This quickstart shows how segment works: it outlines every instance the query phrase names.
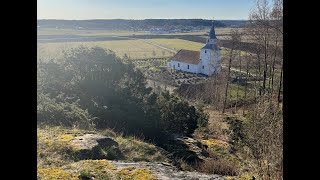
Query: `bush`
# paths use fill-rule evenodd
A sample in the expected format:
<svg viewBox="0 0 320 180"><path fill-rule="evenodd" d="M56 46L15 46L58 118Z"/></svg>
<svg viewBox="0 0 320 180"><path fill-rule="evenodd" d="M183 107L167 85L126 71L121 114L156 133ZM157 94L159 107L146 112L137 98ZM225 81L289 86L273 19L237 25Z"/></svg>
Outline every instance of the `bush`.
<svg viewBox="0 0 320 180"><path fill-rule="evenodd" d="M88 129L94 127L93 120L93 119L90 115L87 110L83 110L79 105L77 102L75 102L69 103L65 101L63 102L57 102L57 100L41 93L37 95L37 121L39 125L44 124L46 124L56 126L75 127Z"/></svg>
<svg viewBox="0 0 320 180"><path fill-rule="evenodd" d="M238 175L237 170L235 166L229 162L223 159L210 159L212 160L207 160L200 164L198 168L197 168L199 171L211 174L216 174L223 175L234 176Z"/></svg>
<svg viewBox="0 0 320 180"><path fill-rule="evenodd" d="M199 112L194 106L190 106L187 102L180 99L179 98L169 94L169 92L162 92L158 100L160 110L161 122L162 125L165 130L171 133L176 133L184 135L191 135L198 126L197 123L198 119L202 116L202 112Z"/></svg>
<svg viewBox="0 0 320 180"><path fill-rule="evenodd" d="M70 127L75 126L88 128L94 124L97 129L102 129L109 128L129 134L143 135L149 139L160 138L167 133L180 133L186 135L191 135L196 128L199 119L203 118L202 113L192 106L167 92L159 95L151 93L152 88L146 88L146 80L142 73L130 62L124 63L112 52L98 47L88 48L81 46L79 48L73 49L64 53L63 58L57 61L42 62L38 62L38 124L60 125Z"/></svg>

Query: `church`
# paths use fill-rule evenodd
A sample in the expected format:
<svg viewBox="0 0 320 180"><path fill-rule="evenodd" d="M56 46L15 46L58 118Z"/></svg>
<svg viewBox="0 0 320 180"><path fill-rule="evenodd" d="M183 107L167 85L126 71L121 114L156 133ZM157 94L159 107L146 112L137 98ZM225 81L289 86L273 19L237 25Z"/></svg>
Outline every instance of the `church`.
<svg viewBox="0 0 320 180"><path fill-rule="evenodd" d="M170 63L168 64L171 69L173 69L188 72L199 74L203 74L209 76L220 73L221 69L220 60L221 62L221 50L219 46L218 45L218 41L216 37L214 26L212 25L211 30L210 28L209 36L207 40L205 45L200 49L200 53L199 51L194 51L182 49L181 50L177 52L177 54L172 57Z"/></svg>

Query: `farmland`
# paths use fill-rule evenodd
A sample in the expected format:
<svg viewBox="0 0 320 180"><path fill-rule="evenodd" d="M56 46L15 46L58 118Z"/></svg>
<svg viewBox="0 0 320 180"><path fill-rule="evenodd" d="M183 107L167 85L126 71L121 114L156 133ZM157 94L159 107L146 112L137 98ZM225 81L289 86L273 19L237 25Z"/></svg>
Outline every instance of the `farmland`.
<svg viewBox="0 0 320 180"><path fill-rule="evenodd" d="M132 59L150 58L157 57L155 58L161 57L165 57L172 56L172 52L164 50L160 48L144 42L139 40L118 40L116 41L108 41L86 42L75 42L53 43L39 43L37 50L38 54L38 58L56 58L62 56L62 51L67 49L74 48L81 45L91 47L96 46L104 48L109 49L115 52L117 56L122 57L126 54Z"/></svg>
<svg viewBox="0 0 320 180"><path fill-rule="evenodd" d="M140 35L147 34L146 32L140 31L129 31L121 30L123 31L105 30L86 30L68 29L64 29L46 28L45 28L38 29L37 34L38 35L69 35L88 36L123 36L136 35Z"/></svg>

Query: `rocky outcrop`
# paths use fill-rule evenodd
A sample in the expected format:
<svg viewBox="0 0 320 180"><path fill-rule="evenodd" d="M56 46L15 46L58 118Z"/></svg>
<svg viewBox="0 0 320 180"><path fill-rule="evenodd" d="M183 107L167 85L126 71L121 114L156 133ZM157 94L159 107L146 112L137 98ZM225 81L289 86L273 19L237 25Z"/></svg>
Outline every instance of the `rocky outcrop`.
<svg viewBox="0 0 320 180"><path fill-rule="evenodd" d="M112 139L112 138L101 135L95 134L86 134L84 135L75 137L73 140L71 140L69 144L73 147L74 153L78 160L79 159L113 159L113 156L117 156L117 158L122 155L121 152L118 147L118 143Z"/></svg>
<svg viewBox="0 0 320 180"><path fill-rule="evenodd" d="M201 142L195 139L188 137L175 137L174 141L181 141L179 142L183 143L188 146L188 149L196 154L198 158L202 159L202 160L206 158L209 155L207 151L206 150L207 146L202 144Z"/></svg>
<svg viewBox="0 0 320 180"><path fill-rule="evenodd" d="M114 161L110 161L110 164L114 165L117 169L122 169L120 168L131 166L131 167L140 168L145 168L150 169L155 176L160 180L223 180L224 178L223 176L215 174L207 174L198 172L182 171L181 171L174 167L167 164L153 163L144 163L128 162Z"/></svg>

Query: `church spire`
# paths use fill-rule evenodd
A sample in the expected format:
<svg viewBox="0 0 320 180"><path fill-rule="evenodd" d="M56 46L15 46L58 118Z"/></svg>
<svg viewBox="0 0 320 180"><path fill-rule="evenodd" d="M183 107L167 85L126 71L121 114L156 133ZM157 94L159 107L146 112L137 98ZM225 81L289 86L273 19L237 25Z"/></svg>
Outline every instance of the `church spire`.
<svg viewBox="0 0 320 180"><path fill-rule="evenodd" d="M213 20L212 22L212 26L209 33L209 38L212 39L216 39L215 28L214 30Z"/></svg>

